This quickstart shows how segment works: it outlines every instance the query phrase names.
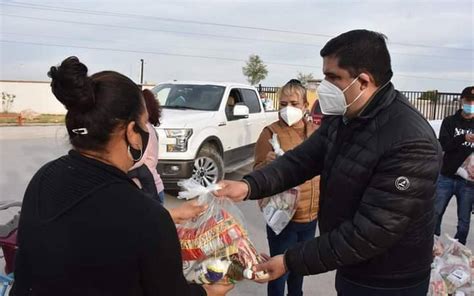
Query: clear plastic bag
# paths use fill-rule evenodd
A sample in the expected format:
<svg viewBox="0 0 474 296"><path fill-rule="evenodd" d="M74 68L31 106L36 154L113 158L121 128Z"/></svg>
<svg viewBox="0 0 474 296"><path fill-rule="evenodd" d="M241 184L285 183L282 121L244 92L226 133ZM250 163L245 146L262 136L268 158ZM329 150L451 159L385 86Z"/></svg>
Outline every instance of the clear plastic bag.
<svg viewBox="0 0 474 296"><path fill-rule="evenodd" d="M440 287L439 278L440 276L446 288L446 294L428 294L433 295L463 294L470 295L472 291L472 282L473 276L471 266L473 259L472 252L468 248L449 236L447 235L443 242L441 238L435 237L434 253L435 257L433 262L432 277L430 281L430 290L432 283L437 283Z"/></svg>
<svg viewBox="0 0 474 296"><path fill-rule="evenodd" d="M277 235L281 233L291 220L296 212L297 205L300 195L300 191L298 187L296 187L275 195L259 200L258 204L267 224ZM282 156L284 152L281 148L278 139L278 135L274 133L269 141L272 146L274 151L278 156Z"/></svg>
<svg viewBox="0 0 474 296"><path fill-rule="evenodd" d="M272 196L262 199L259 203L260 208L267 224L277 235L281 233L291 220L295 213L300 194L300 191L298 187L296 187Z"/></svg>
<svg viewBox="0 0 474 296"><path fill-rule="evenodd" d="M233 282L245 279L264 278L267 274L261 273L255 273L251 270L253 266L264 261L258 253L249 239L248 234L244 225L243 215L234 203L226 198L217 198L211 193L219 188L215 183L205 188L192 179L182 181L178 183L185 191L179 193L178 198L190 199L198 196L198 203L209 205L204 214L181 225L177 225L177 230L182 250L183 266L184 275L189 282L201 284L211 284L217 282Z"/></svg>
<svg viewBox="0 0 474 296"><path fill-rule="evenodd" d="M438 257L436 257L433 262L432 267L430 278L429 291L428 295L431 296L446 296L448 295L447 291L447 287L445 282L443 278L440 273L441 266L442 268L443 266L442 259Z"/></svg>

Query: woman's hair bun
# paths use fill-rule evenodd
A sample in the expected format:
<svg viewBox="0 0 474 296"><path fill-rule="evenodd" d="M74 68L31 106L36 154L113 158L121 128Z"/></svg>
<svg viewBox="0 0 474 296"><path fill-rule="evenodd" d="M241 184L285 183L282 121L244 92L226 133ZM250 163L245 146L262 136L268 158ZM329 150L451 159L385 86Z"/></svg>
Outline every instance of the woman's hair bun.
<svg viewBox="0 0 474 296"><path fill-rule="evenodd" d="M71 56L63 61L60 66L54 66L50 68L48 75L52 80L51 85L52 91L56 98L65 106L68 111L75 111L86 112L95 106L95 99L93 83L92 79L87 75L88 69L77 57Z"/></svg>

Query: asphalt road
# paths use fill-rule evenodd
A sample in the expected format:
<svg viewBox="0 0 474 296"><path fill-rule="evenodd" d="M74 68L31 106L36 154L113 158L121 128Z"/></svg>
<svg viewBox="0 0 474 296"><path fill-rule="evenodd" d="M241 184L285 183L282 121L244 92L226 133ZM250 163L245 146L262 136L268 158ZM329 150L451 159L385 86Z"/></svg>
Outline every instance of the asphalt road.
<svg viewBox="0 0 474 296"><path fill-rule="evenodd" d="M21 200L27 185L32 176L43 164L64 154L68 151L69 147L64 126L35 126L33 127L0 127L0 200ZM250 236L259 251L268 253L264 222L255 202L244 202L238 204L245 217ZM304 283L304 295L318 295L331 296L336 295L334 288L334 272L319 275L306 277ZM250 282L241 282L229 295L233 296L254 295L266 295L266 286ZM454 198L448 208L443 221L443 230L453 235L455 231L456 221L456 204ZM240 179L242 175L250 171L250 167L246 167L236 172L226 175L227 179ZM175 197L167 195L165 201L165 207L174 207L180 203ZM471 228L467 246L472 250L474 247L474 232Z"/></svg>

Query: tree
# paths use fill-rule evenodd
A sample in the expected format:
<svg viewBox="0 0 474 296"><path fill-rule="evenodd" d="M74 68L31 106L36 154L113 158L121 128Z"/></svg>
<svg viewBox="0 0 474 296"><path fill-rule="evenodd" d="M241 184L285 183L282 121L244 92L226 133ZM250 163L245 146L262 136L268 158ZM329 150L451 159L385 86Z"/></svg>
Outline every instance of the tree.
<svg viewBox="0 0 474 296"><path fill-rule="evenodd" d="M314 80L313 74L311 73L305 74L301 72L298 72L297 77L297 79L303 84L306 88L309 80Z"/></svg>
<svg viewBox="0 0 474 296"><path fill-rule="evenodd" d="M252 85L256 85L257 84L261 81L267 77L268 71L265 64L263 62L258 55L250 55L248 61L246 62L246 66L242 67L243 74L247 77L247 81Z"/></svg>
<svg viewBox="0 0 474 296"><path fill-rule="evenodd" d="M429 90L427 91L422 93L422 95L417 99L421 100L425 100L432 101L432 102L437 101L440 97L440 96L437 90Z"/></svg>
<svg viewBox="0 0 474 296"><path fill-rule="evenodd" d="M10 110L14 102L16 95L7 93L8 92L2 92L2 105L3 113L8 113Z"/></svg>

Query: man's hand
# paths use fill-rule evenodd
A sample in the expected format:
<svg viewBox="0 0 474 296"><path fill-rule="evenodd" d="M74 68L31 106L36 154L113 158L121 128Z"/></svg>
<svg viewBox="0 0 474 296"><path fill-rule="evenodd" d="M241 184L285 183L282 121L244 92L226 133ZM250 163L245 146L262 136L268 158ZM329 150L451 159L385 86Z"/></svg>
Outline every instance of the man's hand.
<svg viewBox="0 0 474 296"><path fill-rule="evenodd" d="M472 143L474 143L474 134L466 134L465 137L466 141Z"/></svg>
<svg viewBox="0 0 474 296"><path fill-rule="evenodd" d="M216 284L208 285L203 285L203 287L205 290L207 294L207 296L225 296L228 292L234 288L234 285L230 284L226 284L214 283Z"/></svg>
<svg viewBox="0 0 474 296"><path fill-rule="evenodd" d="M170 209L169 211L172 218L175 224L181 224L204 213L208 206L206 205L199 205L197 200L190 200L192 201L187 201L183 203L179 206L175 208Z"/></svg>
<svg viewBox="0 0 474 296"><path fill-rule="evenodd" d="M278 255L271 258L262 254L262 256L268 260L265 262L254 266L253 270L256 272L263 271L269 276L262 279L256 279L255 281L259 283L265 283L279 278L288 272L285 265L284 259L284 255Z"/></svg>
<svg viewBox="0 0 474 296"><path fill-rule="evenodd" d="M217 184L222 188L214 192L215 197L226 197L230 199L235 202L238 202L244 200L247 195L249 191L249 188L246 182L238 181L222 180Z"/></svg>

